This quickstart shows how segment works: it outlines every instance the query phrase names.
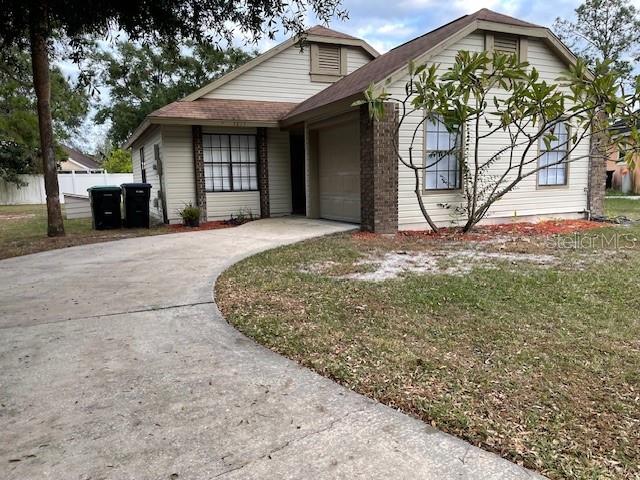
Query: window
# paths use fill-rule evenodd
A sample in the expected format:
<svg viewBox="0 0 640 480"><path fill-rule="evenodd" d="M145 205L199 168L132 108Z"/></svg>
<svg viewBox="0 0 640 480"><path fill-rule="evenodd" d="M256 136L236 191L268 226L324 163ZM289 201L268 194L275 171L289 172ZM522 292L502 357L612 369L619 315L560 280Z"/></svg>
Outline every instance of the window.
<svg viewBox="0 0 640 480"><path fill-rule="evenodd" d="M139 151L140 158L140 162L141 174L142 183L146 183L146 175L145 158L144 147L141 147Z"/></svg>
<svg viewBox="0 0 640 480"><path fill-rule="evenodd" d="M460 188L461 174L461 167L460 162L462 153L459 130L449 132L439 116L425 119L425 165L424 186L425 190L452 190Z"/></svg>
<svg viewBox="0 0 640 480"><path fill-rule="evenodd" d="M539 138L539 147L540 151L539 162L539 167L545 167L538 171L538 184L542 186L567 185L567 160L569 148L569 127L565 122L555 125L550 132L556 138L551 140L548 150L543 137Z"/></svg>
<svg viewBox="0 0 640 480"><path fill-rule="evenodd" d="M205 179L205 190L211 192L252 191L258 190L256 136L250 135L204 134L203 139L204 173Z"/></svg>

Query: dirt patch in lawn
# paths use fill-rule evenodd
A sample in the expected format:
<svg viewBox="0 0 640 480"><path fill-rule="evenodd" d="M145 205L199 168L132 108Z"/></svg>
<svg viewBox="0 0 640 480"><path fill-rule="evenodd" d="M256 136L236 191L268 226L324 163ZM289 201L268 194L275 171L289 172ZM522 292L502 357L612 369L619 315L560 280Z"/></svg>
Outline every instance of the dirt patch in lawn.
<svg viewBox="0 0 640 480"><path fill-rule="evenodd" d="M22 220L31 218L35 218L37 216L34 214L26 213L4 214L0 213L0 221Z"/></svg>
<svg viewBox="0 0 640 480"><path fill-rule="evenodd" d="M556 264L558 260L557 256L550 255L526 253L490 252L468 249L458 249L456 250L438 250L427 252L403 251L380 252L375 254L371 254L354 262L354 266L358 271L364 266L364 271L335 275L335 278L352 280L380 282L397 278L407 273L424 274L441 274L458 276L470 273L475 268L498 268L497 262L501 263L506 262L515 268L522 263L546 267ZM300 271L311 273L332 275L332 271L339 265L335 262L328 261L309 265Z"/></svg>

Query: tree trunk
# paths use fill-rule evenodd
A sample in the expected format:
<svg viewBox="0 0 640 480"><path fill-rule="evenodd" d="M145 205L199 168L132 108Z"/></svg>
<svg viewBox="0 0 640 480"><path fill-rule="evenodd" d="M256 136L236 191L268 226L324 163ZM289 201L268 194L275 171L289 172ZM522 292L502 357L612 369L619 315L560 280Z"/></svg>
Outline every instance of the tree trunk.
<svg viewBox="0 0 640 480"><path fill-rule="evenodd" d="M41 152L43 163L44 180L47 203L48 225L47 235L51 237L65 235L59 197L59 188L57 176L57 167L54 148L52 117L50 103L50 86L48 48L47 42L48 38L48 10L45 2L40 2L31 13L32 19L30 39L34 89L36 94Z"/></svg>

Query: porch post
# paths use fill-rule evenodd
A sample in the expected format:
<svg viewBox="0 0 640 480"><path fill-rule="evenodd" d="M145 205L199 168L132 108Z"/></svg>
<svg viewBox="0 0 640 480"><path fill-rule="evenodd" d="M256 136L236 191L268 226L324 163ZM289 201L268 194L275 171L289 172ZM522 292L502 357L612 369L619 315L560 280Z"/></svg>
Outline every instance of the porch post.
<svg viewBox="0 0 640 480"><path fill-rule="evenodd" d="M398 113L394 103L388 102L385 106L383 118L371 121L367 105L360 105L360 147L361 193L361 230L387 234L398 232L398 163L394 147L394 143L398 119Z"/></svg>
<svg viewBox="0 0 640 480"><path fill-rule="evenodd" d="M260 214L261 218L266 218L270 217L270 203L269 192L268 169L268 154L267 131L266 127L258 127L257 132L258 168L258 184L260 199Z"/></svg>
<svg viewBox="0 0 640 480"><path fill-rule="evenodd" d="M311 130L305 122L305 184L306 206L306 214L307 218L320 218L320 208L318 160L318 134L317 130Z"/></svg>
<svg viewBox="0 0 640 480"><path fill-rule="evenodd" d="M200 220L204 222L207 220L207 210L204 166L202 132L202 127L198 125L192 125L193 155L195 178L195 197L196 205L200 210Z"/></svg>

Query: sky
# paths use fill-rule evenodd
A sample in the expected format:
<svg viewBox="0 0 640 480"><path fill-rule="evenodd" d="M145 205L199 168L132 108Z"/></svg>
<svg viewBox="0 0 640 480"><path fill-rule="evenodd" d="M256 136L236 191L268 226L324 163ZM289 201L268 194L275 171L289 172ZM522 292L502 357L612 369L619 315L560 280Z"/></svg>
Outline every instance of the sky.
<svg viewBox="0 0 640 480"><path fill-rule="evenodd" d="M578 0L452 0L448 1L434 0L342 0L342 7L348 11L349 17L346 21L335 19L329 24L330 28L364 39L381 53L466 14L472 13L482 8L486 8L527 21L545 26L551 27L557 17L572 19L575 8L582 2ZM83 144L93 151L100 144L107 129L107 125L97 126L88 120L75 143ZM263 52L285 40L286 36L281 32L275 40L263 39L253 45L240 35L234 39L234 46ZM77 75L72 64L67 64L63 65L64 72L73 77ZM308 15L306 22L309 27L319 23L314 17ZM640 8L640 0L631 0L630 3Z"/></svg>
<svg viewBox="0 0 640 480"><path fill-rule="evenodd" d="M529 0L453 0L449 1L427 0L343 0L342 6L350 13L347 21L334 20L329 26L334 29L364 39L379 51L383 53L394 47L459 17L476 11L482 8L486 8L531 22L550 27L556 17L572 18L574 9L582 2L574 0L535 1ZM275 41L259 41L258 48L262 52L285 38L281 36ZM309 17L308 22L310 26L317 22ZM640 0L631 2L640 4Z"/></svg>

